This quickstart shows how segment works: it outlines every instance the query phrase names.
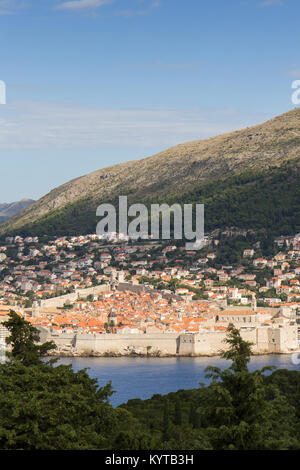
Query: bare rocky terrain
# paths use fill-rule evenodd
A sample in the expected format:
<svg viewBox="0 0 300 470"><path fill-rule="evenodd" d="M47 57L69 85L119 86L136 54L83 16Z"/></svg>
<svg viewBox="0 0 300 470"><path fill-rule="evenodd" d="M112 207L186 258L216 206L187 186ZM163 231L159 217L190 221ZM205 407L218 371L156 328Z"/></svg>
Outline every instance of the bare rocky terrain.
<svg viewBox="0 0 300 470"><path fill-rule="evenodd" d="M300 158L300 108L296 108L265 123L252 127L204 140L195 141L178 145L156 155L143 159L115 165L72 180L53 190L21 212L15 215L8 221L1 225L0 233L8 232L37 221L41 218L80 200L87 199L100 203L113 201L120 195L128 195L130 201L135 202L151 200L155 195L156 200L168 195L185 193L206 182L222 177L241 173L246 170L264 170L294 159L295 161Z"/></svg>

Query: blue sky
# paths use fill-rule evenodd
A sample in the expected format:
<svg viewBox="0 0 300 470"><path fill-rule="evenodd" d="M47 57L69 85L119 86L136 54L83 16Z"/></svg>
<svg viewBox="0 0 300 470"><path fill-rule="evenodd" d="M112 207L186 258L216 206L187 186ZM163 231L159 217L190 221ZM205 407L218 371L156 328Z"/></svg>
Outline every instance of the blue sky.
<svg viewBox="0 0 300 470"><path fill-rule="evenodd" d="M293 80L300 79L300 56L299 42L300 0L157 0L0 0L0 34L1 54L0 77L7 85L7 105L0 105L0 139L1 171L0 202L10 202L25 197L38 198L60 184L86 173L118 162L142 158L181 142L208 137L261 122L293 108L291 84Z"/></svg>

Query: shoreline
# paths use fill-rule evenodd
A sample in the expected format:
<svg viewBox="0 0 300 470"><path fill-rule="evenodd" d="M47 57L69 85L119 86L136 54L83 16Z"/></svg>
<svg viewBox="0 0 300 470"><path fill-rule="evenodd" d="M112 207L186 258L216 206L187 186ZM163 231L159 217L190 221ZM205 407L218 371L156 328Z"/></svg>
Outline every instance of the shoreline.
<svg viewBox="0 0 300 470"><path fill-rule="evenodd" d="M143 359L147 358L152 359L157 359L180 358L207 358L220 357L221 351L219 353L205 354L198 355L192 354L188 355L170 354L143 354L133 353L129 354L113 353L106 353L102 354L98 353L79 353L61 352L58 354L51 354L46 357L59 359L62 358L125 358L139 358ZM267 351L263 352L256 352L252 353L252 356L279 355L291 355L296 353L300 353L300 348L298 351L280 352L271 352Z"/></svg>

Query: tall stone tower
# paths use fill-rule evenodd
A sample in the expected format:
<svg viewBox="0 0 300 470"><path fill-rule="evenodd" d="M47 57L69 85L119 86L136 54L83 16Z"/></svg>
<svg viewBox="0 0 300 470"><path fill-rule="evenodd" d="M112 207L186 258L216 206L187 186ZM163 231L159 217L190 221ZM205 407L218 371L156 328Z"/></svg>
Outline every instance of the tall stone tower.
<svg viewBox="0 0 300 470"><path fill-rule="evenodd" d="M177 309L176 312L176 316L179 321L182 321L183 316L182 315L182 311L181 309Z"/></svg>
<svg viewBox="0 0 300 470"><path fill-rule="evenodd" d="M118 283L117 279L117 275L116 271L111 271L110 276L110 288L112 291L116 291L117 289Z"/></svg>
<svg viewBox="0 0 300 470"><path fill-rule="evenodd" d="M118 271L117 275L117 279L119 283L121 283L125 282L125 275L124 271Z"/></svg>
<svg viewBox="0 0 300 470"><path fill-rule="evenodd" d="M254 311L258 310L257 309L257 301L256 296L253 292L252 297L251 306Z"/></svg>
<svg viewBox="0 0 300 470"><path fill-rule="evenodd" d="M108 324L110 325L117 326L117 314L115 309L113 308L112 308L108 316Z"/></svg>
<svg viewBox="0 0 300 470"><path fill-rule="evenodd" d="M36 301L34 301L32 305L32 317L34 318L38 317L40 312L39 309L39 303Z"/></svg>

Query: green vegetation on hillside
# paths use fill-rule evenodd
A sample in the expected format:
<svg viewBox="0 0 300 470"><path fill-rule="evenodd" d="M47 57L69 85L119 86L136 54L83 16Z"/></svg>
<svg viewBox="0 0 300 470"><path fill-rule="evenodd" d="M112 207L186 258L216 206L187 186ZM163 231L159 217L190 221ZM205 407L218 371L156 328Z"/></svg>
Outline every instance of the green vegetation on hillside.
<svg viewBox="0 0 300 470"><path fill-rule="evenodd" d="M205 205L205 224L207 232L220 227L235 227L243 229L265 230L278 234L283 234L297 233L300 229L300 168L293 162L261 172L257 171L248 171L244 173L212 182L181 197L181 203L201 203Z"/></svg>
<svg viewBox="0 0 300 470"><path fill-rule="evenodd" d="M278 232L298 229L298 220L300 137L300 108L296 108L269 121L253 127L203 140L180 144L151 157L111 166L72 180L53 190L24 211L0 225L0 234L15 233L61 235L95 232L96 222L96 209L99 204L109 202L114 204L120 195L129 195L129 204L142 202L150 204L159 200L166 203L168 199L177 202L203 202L207 208L206 221L207 231L217 227L233 226L257 229L270 229Z"/></svg>
<svg viewBox="0 0 300 470"><path fill-rule="evenodd" d="M157 199L154 194L150 202L148 198L144 202L149 208L151 203L179 203L183 204L196 203L205 205L205 231L208 232L217 228L234 227L241 229L250 229L275 235L296 233L300 231L300 167L295 161L284 164L280 167L275 167L263 172L251 170L242 173L242 174L215 180L197 187L192 191L185 194L174 192L164 199ZM96 210L98 204L91 197L66 206L62 209L51 213L32 224L23 227L15 232L21 235L73 235L95 233L97 223ZM113 204L118 208L118 201L114 199Z"/></svg>
<svg viewBox="0 0 300 470"><path fill-rule="evenodd" d="M99 389L96 380L89 377L85 369L75 373L70 366L55 366L53 360L47 363L37 358L38 347L43 354L51 348L51 344L35 345L37 331L11 311L7 324L11 334L8 343L13 347L8 361L0 365L0 449L49 450L75 449L138 450L252 450L300 449L300 372L280 370L266 376L268 368L249 373L247 366L251 356L251 344L242 340L238 330L229 326L227 341L229 348L222 356L231 362L231 366L225 370L214 367L207 368L207 374L212 380L210 385L191 390L183 390L163 396L155 395L149 400L134 399L115 409L108 402L113 392L110 383Z"/></svg>

